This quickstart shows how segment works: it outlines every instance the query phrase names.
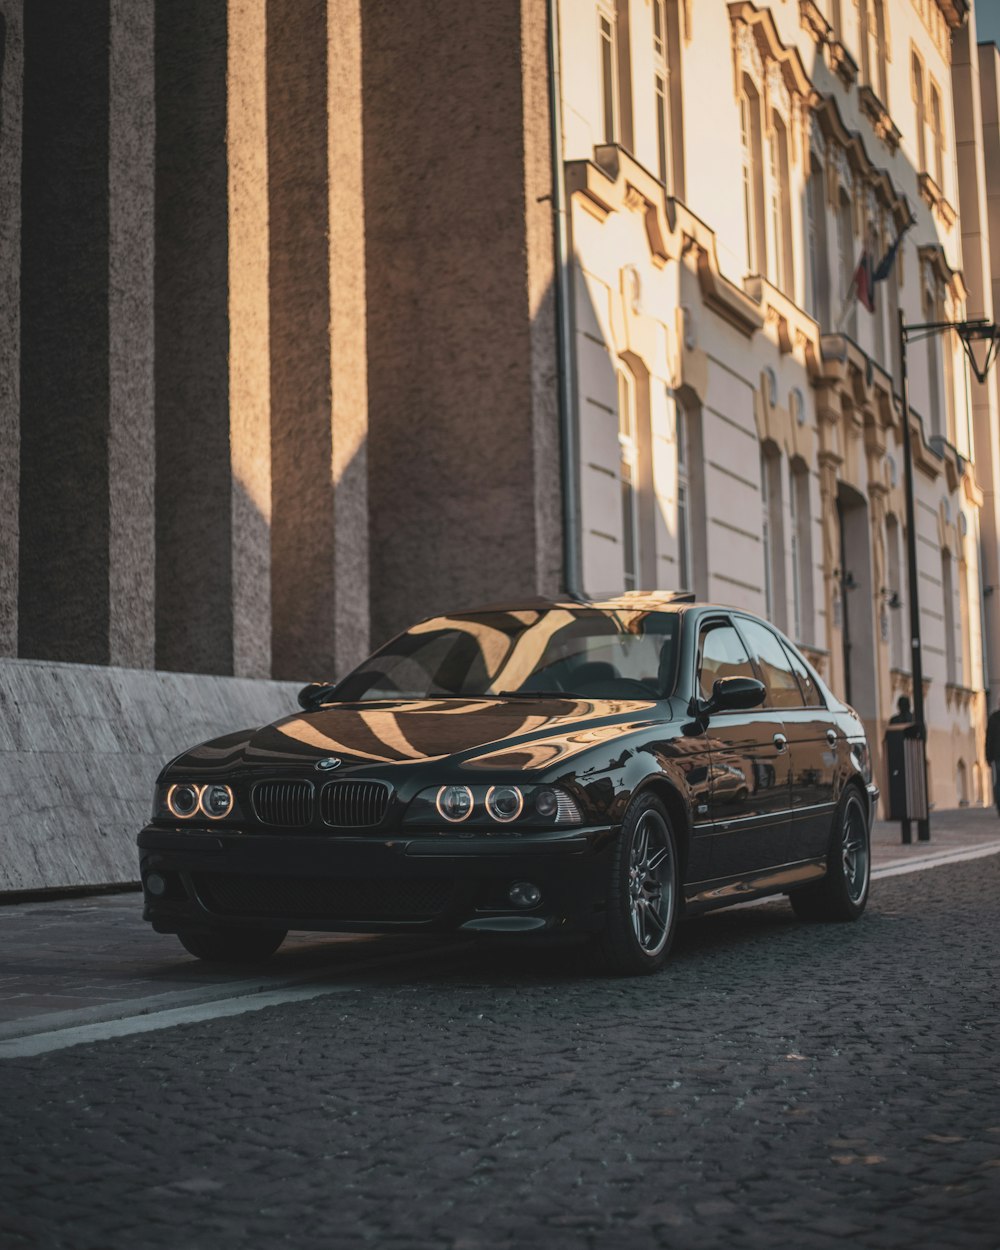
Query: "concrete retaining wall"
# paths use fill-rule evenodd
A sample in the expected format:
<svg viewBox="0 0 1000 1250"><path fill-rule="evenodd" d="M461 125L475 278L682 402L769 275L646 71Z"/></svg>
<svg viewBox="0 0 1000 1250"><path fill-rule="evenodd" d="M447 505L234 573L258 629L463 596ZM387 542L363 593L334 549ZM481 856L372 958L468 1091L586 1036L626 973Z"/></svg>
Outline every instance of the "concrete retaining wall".
<svg viewBox="0 0 1000 1250"><path fill-rule="evenodd" d="M136 834L150 814L154 781L163 763L190 745L229 731L265 723L295 709L299 684L0 658L0 892L127 883L137 879Z"/></svg>

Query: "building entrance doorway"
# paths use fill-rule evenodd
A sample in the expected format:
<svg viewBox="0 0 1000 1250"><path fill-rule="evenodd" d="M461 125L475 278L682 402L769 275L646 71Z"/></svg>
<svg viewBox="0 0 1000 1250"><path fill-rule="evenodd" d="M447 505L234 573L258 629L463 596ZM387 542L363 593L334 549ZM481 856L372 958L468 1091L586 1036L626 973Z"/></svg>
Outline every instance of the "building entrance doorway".
<svg viewBox="0 0 1000 1250"><path fill-rule="evenodd" d="M845 483L839 483L837 496L840 552L838 575L842 609L841 613L844 681L844 697L865 721L873 721L876 716L876 695L877 685L870 540L868 506L864 496Z"/></svg>

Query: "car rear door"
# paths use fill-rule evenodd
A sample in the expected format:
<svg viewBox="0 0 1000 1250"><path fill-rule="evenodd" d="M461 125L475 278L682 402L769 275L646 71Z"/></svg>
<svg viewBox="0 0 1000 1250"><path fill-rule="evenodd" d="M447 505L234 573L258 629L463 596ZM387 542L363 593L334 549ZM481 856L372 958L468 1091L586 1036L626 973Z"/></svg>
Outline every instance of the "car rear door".
<svg viewBox="0 0 1000 1250"><path fill-rule="evenodd" d="M712 844L711 865L714 878L744 875L783 863L788 841L787 823L791 817L791 792L789 760L781 710L765 708L714 713L709 719L706 732L711 757L710 822ZM700 626L696 663L696 687L702 699L710 698L714 681L728 677L756 677L760 676L730 616L704 618Z"/></svg>

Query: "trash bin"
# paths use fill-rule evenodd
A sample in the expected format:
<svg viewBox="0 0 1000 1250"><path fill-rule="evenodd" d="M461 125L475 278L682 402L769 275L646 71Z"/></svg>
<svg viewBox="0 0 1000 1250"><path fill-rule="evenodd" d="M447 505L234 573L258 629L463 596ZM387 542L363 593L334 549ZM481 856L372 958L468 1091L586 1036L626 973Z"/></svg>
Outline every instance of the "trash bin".
<svg viewBox="0 0 1000 1250"><path fill-rule="evenodd" d="M904 822L928 820L928 814L923 739L916 733L916 725L912 724L887 725L884 743L886 767L888 778L888 820Z"/></svg>

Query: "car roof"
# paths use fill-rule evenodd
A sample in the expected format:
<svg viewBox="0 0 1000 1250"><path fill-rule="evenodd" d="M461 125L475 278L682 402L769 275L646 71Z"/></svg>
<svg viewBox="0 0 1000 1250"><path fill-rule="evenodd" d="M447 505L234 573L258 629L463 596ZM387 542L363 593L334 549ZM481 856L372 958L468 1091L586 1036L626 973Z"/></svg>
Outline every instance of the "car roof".
<svg viewBox="0 0 1000 1250"><path fill-rule="evenodd" d="M749 616L755 615L729 605L698 601L693 592L681 590L627 591L619 595L603 599L570 596L560 597L527 597L473 606L434 614L449 617L473 616L483 613L507 613L530 611L594 609L600 611L650 611L683 612L693 609L700 611L739 612Z"/></svg>

